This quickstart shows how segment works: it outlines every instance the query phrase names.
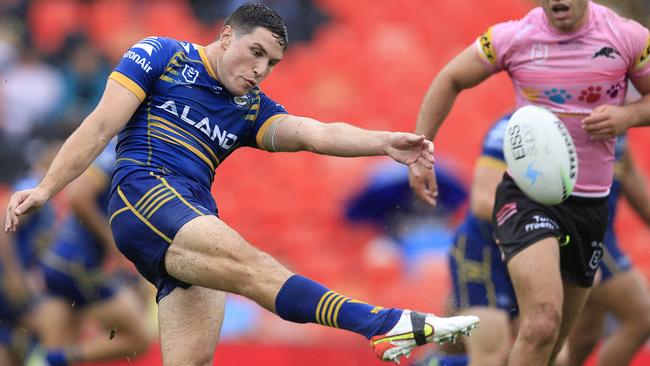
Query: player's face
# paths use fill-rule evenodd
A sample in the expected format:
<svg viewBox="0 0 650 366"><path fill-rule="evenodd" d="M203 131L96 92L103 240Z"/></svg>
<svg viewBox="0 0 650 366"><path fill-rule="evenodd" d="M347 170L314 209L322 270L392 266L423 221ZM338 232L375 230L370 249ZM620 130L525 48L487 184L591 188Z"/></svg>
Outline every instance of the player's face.
<svg viewBox="0 0 650 366"><path fill-rule="evenodd" d="M588 15L587 11L589 0L540 0L542 7L552 27L562 32L572 32L578 29L587 21Z"/></svg>
<svg viewBox="0 0 650 366"><path fill-rule="evenodd" d="M238 36L236 33L222 41L224 44L225 50L217 71L221 82L232 94L240 96L245 94L262 81L269 75L275 65L283 58L283 48L277 39L267 28L257 27L251 33Z"/></svg>

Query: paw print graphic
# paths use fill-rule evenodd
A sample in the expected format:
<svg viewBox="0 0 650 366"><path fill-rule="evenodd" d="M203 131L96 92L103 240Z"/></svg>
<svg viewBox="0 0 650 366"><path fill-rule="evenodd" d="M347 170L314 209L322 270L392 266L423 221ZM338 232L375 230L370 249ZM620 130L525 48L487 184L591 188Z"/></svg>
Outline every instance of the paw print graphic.
<svg viewBox="0 0 650 366"><path fill-rule="evenodd" d="M618 83L616 84L611 86L606 92L606 94L610 96L610 98L616 98L621 90L622 90L622 86Z"/></svg>
<svg viewBox="0 0 650 366"><path fill-rule="evenodd" d="M568 93L565 89L561 89L553 88L552 89L544 91L544 96L545 94L548 98L548 99L554 102L559 104L563 104L567 102L568 100L572 99L572 95Z"/></svg>
<svg viewBox="0 0 650 366"><path fill-rule="evenodd" d="M581 91L581 95L577 98L581 101L589 103L594 103L598 101L600 99L601 95L602 88L600 86L596 87L590 86L586 89Z"/></svg>

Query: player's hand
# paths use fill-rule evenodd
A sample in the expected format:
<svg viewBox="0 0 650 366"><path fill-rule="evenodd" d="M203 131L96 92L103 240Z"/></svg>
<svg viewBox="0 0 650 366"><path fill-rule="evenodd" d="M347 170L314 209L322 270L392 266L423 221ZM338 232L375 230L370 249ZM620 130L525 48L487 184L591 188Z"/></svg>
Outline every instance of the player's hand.
<svg viewBox="0 0 650 366"><path fill-rule="evenodd" d="M10 199L6 211L5 232L15 232L16 228L19 223L19 217L30 213L41 207L50 197L50 196L38 188L31 189L15 192Z"/></svg>
<svg viewBox="0 0 650 366"><path fill-rule="evenodd" d="M427 168L416 163L415 168L420 172L416 175L413 169L409 169L409 183L411 188L418 197L432 206L436 206L437 202L436 197L437 199L438 192L434 168Z"/></svg>
<svg viewBox="0 0 650 366"><path fill-rule="evenodd" d="M591 135L594 140L602 140L616 137L627 130L631 126L634 117L632 114L631 109L623 106L603 105L594 109L592 113L582 121L582 126L585 131Z"/></svg>
<svg viewBox="0 0 650 366"><path fill-rule="evenodd" d="M420 166L431 169L434 162L433 151L434 147L432 141L426 140L424 136L420 136L409 133L391 133L388 138L386 149L387 154L396 161L408 166L411 173L419 177L420 173L418 167Z"/></svg>

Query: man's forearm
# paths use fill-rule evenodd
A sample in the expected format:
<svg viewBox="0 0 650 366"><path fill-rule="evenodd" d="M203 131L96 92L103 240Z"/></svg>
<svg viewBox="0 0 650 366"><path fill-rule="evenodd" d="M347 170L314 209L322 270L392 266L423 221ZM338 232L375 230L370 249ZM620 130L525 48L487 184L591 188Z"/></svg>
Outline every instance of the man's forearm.
<svg viewBox="0 0 650 366"><path fill-rule="evenodd" d="M454 86L453 82L443 74L441 74L434 79L424 98L418 115L415 132L417 134L425 135L427 139L433 141L442 123L450 111L456 98L460 92L458 88Z"/></svg>
<svg viewBox="0 0 650 366"><path fill-rule="evenodd" d="M344 157L364 156L385 155L390 132L365 130L349 124L341 122L324 123L320 132L312 138L307 150L320 154Z"/></svg>
<svg viewBox="0 0 650 366"><path fill-rule="evenodd" d="M69 183L83 173L91 163L105 147L112 137L105 130L101 128L102 124L98 121L93 121L94 116L92 113L71 136L66 140L61 149L52 163L46 175L43 179L38 188L46 191L51 197L58 192Z"/></svg>

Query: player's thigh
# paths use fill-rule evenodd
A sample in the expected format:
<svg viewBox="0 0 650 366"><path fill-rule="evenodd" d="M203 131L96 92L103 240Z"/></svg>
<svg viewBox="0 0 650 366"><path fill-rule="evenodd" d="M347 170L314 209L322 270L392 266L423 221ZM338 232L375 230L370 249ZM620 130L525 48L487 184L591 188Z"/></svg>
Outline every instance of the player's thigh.
<svg viewBox="0 0 650 366"><path fill-rule="evenodd" d="M471 315L478 316L481 322L481 326L474 331L470 337L464 337L464 342L471 360L480 360L490 357L501 358L504 362L507 357L512 341L512 337L510 325L510 319L506 311L493 307L478 306L462 309L457 313L460 315Z"/></svg>
<svg viewBox="0 0 650 366"><path fill-rule="evenodd" d="M160 301L158 313L160 340L164 366L176 366L211 365L212 359L219 336L224 314L225 296L223 292L197 286L192 286L187 289L176 288Z"/></svg>
<svg viewBox="0 0 650 366"><path fill-rule="evenodd" d="M563 299L563 292L561 275L559 266L560 260L557 239L549 237L537 242L523 249L509 260L507 266L514 287L521 316L524 323L529 316L538 315L542 312L547 315L561 312L561 306Z"/></svg>
<svg viewBox="0 0 650 366"><path fill-rule="evenodd" d="M641 320L645 317L650 317L650 295L645 278L636 269L634 269L618 274L608 281L594 288L592 292L591 298L601 306L611 312L619 321L623 322L628 321L632 322Z"/></svg>
<svg viewBox="0 0 650 366"><path fill-rule="evenodd" d="M39 303L35 311L35 315L38 323L37 327L40 339L43 345L47 348L61 347L68 344L74 343L79 335L80 327L79 315L69 301L56 297L49 297Z"/></svg>
<svg viewBox="0 0 650 366"><path fill-rule="evenodd" d="M146 325L145 320L147 319L140 304L136 294L130 287L120 287L112 297L90 304L86 310L87 314L95 319L106 329L111 329L115 330L114 336L119 337L123 334L128 334L131 338L133 342L138 342L133 346L140 351L147 339Z"/></svg>
<svg viewBox="0 0 650 366"><path fill-rule="evenodd" d="M165 268L170 275L185 282L197 285L250 296L250 292L267 285L274 288L270 292L275 294L279 288L292 273L268 255L247 242L234 230L215 216L207 215L197 217L183 225L176 235L165 256Z"/></svg>

